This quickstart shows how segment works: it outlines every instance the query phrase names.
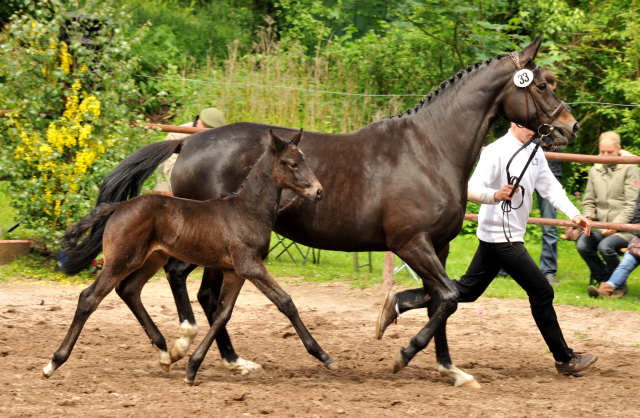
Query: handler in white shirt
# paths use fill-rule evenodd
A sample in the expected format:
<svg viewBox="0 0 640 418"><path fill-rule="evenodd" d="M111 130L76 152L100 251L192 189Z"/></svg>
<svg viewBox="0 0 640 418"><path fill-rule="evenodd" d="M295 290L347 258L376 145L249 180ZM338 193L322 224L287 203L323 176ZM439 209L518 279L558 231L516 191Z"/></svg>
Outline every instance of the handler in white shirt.
<svg viewBox="0 0 640 418"><path fill-rule="evenodd" d="M507 163L517 150L533 136L533 132L512 123L511 128L504 136L485 148L468 185L468 199L482 204L479 214L477 233L479 246L465 275L455 282L460 294L458 302L473 302L484 292L501 268L505 269L508 273L528 294L533 318L556 361L556 368L559 373L568 374L578 373L595 363L598 357L593 355L576 355L566 344L553 307L554 290L526 249L523 244L527 221L533 204L532 195L535 189L556 208L564 213L574 222L584 228L586 236L590 234L590 223L568 199L564 190L550 170L543 152L539 148L520 182L519 190L514 194L512 202L514 208L504 220L500 202L507 200L514 186L508 184L506 169ZM411 309L426 307L424 287L387 295L381 309L377 326L377 338L381 338L387 326L397 318L398 314ZM511 176L519 176L536 145L531 144L514 158L509 168Z"/></svg>

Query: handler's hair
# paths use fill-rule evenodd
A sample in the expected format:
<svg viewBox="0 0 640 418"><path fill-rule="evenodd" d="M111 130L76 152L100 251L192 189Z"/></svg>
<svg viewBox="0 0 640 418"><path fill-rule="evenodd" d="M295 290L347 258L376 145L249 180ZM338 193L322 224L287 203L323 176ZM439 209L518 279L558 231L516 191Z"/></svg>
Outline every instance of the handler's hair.
<svg viewBox="0 0 640 418"><path fill-rule="evenodd" d="M544 68L540 70L540 72L543 77L548 84L555 84L556 80L554 72L546 68Z"/></svg>
<svg viewBox="0 0 640 418"><path fill-rule="evenodd" d="M604 142L613 142L618 148L621 144L621 140L620 137L617 133L612 131L608 131L601 134L599 140L599 144L603 143Z"/></svg>

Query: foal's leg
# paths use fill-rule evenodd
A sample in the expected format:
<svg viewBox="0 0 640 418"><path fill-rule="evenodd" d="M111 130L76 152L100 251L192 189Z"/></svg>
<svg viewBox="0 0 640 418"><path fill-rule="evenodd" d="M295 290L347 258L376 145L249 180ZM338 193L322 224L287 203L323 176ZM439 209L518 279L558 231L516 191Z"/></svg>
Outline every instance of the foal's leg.
<svg viewBox="0 0 640 418"><path fill-rule="evenodd" d="M171 363L176 362L185 356L198 333L198 329L191 304L186 285L187 276L198 266L175 258L171 257L164 267L165 273L169 283L176 305L179 317L180 325L180 338L175 341L170 350Z"/></svg>
<svg viewBox="0 0 640 418"><path fill-rule="evenodd" d="M141 292L144 286L148 281L166 262L168 257L165 255L157 253L152 253L147 259L142 267L129 275L116 286L116 291L121 298L127 305L140 323L150 339L153 347L158 352L160 365L162 369L168 372L170 368L171 361L165 339L149 315L142 303L141 298Z"/></svg>
<svg viewBox="0 0 640 418"><path fill-rule="evenodd" d="M438 367L438 371L443 375L455 379L454 386L460 386L478 388L482 388L472 376L458 369L451 360L448 348L446 333L446 326L447 318L442 325L436 330L434 336L434 340ZM427 302L428 313L430 318L435 314L440 304L437 296ZM446 268L446 261L449 250L449 244L447 244L443 250L438 254L438 258L442 266Z"/></svg>
<svg viewBox="0 0 640 418"><path fill-rule="evenodd" d="M217 309L213 315L211 327L201 343L191 356L188 364L185 382L188 386L193 386L196 374L208 350L212 344L219 330L226 325L230 318L236 301L245 279L236 274L233 270L225 271Z"/></svg>
<svg viewBox="0 0 640 418"><path fill-rule="evenodd" d="M263 375L264 371L261 365L241 358L236 354L225 326L223 326L218 332L216 336L216 340L222 359L223 364L226 369L244 376ZM211 326L213 322L213 317L216 311L224 277L222 271L209 268L205 268L201 285L198 295L198 299L205 312L210 325Z"/></svg>
<svg viewBox="0 0 640 418"><path fill-rule="evenodd" d="M97 308L100 303L113 289L118 281L122 280L126 276L128 272L113 268L111 264L107 264L103 270L93 283L87 288L81 292L73 321L59 349L53 354L51 362L42 370L41 376L47 378L51 376L56 369L66 362L69 357L82 329L89 317Z"/></svg>
<svg viewBox="0 0 640 418"><path fill-rule="evenodd" d="M439 328L444 327L449 316L454 313L457 307L459 293L455 285L448 277L445 270L428 237L424 234L415 237L395 252L400 257L422 278L425 289L429 289L429 294L437 300L428 323L412 340L408 348L401 348L394 360L393 372L396 373L403 369L419 351L423 350ZM446 348L446 336L442 329L440 333L441 345ZM444 348L441 348L441 353L444 353Z"/></svg>
<svg viewBox="0 0 640 418"><path fill-rule="evenodd" d="M285 316L289 319L302 341L309 354L315 357L319 360L328 368L337 371L338 367L330 356L325 353L310 333L300 318L298 311L291 298L279 285L275 280L268 272L263 263L254 260L245 262L234 260L237 272L249 280L270 299Z"/></svg>

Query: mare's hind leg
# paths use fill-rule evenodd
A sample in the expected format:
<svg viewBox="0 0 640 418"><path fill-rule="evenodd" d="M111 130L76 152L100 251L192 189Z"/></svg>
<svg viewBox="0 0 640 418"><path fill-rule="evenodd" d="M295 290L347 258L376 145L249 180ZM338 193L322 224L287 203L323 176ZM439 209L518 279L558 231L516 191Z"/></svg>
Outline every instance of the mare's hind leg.
<svg viewBox="0 0 640 418"><path fill-rule="evenodd" d="M144 286L148 281L167 261L168 256L156 252L149 256L142 267L130 274L116 286L116 291L121 298L127 305L139 322L150 339L153 347L158 352L160 365L162 369L168 372L170 368L171 361L165 339L149 315L142 303L141 298L141 292Z"/></svg>
<svg viewBox="0 0 640 418"><path fill-rule="evenodd" d="M337 370L338 367L330 356L325 353L310 333L300 318L298 311L291 298L279 285L271 275L269 274L262 261L250 260L234 260L237 273L251 281L257 288L265 294L290 321L301 339L308 353L320 360L326 367L332 370Z"/></svg>
<svg viewBox="0 0 640 418"><path fill-rule="evenodd" d="M127 273L120 270L116 270L107 264L101 273L91 285L80 293L78 304L72 323L62 343L57 351L53 354L51 362L42 370L41 376L47 378L51 376L55 370L67 361L83 327L90 316L97 308L102 300L112 291L118 281L125 277Z"/></svg>
<svg viewBox="0 0 640 418"><path fill-rule="evenodd" d="M169 352L172 363L176 362L184 357L188 351L194 339L198 334L198 330L186 285L186 281L189 275L198 265L185 262L175 258L171 257L164 267L165 273L169 283L176 305L179 317L180 325L180 338L176 340L171 347Z"/></svg>
<svg viewBox="0 0 640 418"><path fill-rule="evenodd" d="M422 234L415 237L395 252L422 278L424 287L435 300L429 321L423 329L412 339L408 348L401 348L394 359L393 372L396 373L403 369L419 351L423 350L439 328L440 352L445 361L448 357L448 348L445 357L446 337L444 327L449 316L454 313L457 307L459 293L456 286L448 277L441 261L436 253L430 240L426 235Z"/></svg>
<svg viewBox="0 0 640 418"><path fill-rule="evenodd" d="M448 348L446 333L446 324L447 320L445 320L443 325L436 330L434 336L434 340L439 374L455 379L454 386L460 386L476 388L482 388L473 377L457 368L451 360ZM440 305L437 296L427 302L428 313L430 318L434 315ZM443 267L446 267L446 261L449 250L449 244L447 244L443 250L437 255Z"/></svg>
<svg viewBox="0 0 640 418"><path fill-rule="evenodd" d="M223 364L226 369L244 376L263 375L264 371L261 365L242 358L238 356L233 347L228 333L225 326L222 326L216 335L216 340L222 359ZM213 322L213 317L216 311L224 277L222 271L209 268L205 268L201 285L198 295L198 299L205 312L210 325L211 326Z"/></svg>

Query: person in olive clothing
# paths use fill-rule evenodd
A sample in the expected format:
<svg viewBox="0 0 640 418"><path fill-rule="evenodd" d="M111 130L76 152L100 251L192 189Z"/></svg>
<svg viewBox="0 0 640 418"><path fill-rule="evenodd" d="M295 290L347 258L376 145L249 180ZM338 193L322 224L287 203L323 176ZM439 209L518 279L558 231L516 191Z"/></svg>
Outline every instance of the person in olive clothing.
<svg viewBox="0 0 640 418"><path fill-rule="evenodd" d="M583 197L583 216L602 222L628 223L632 220L635 203L638 196L640 175L638 168L635 164L596 164L589 170L587 187ZM592 282L602 283L608 281L610 277L620 262L617 251L626 247L634 235L630 233L607 229L601 231L593 230L590 236L581 235L577 242L577 249L590 270ZM609 156L632 155L627 152L621 150L619 135L614 132L605 132L600 136L599 143L600 156Z"/></svg>

